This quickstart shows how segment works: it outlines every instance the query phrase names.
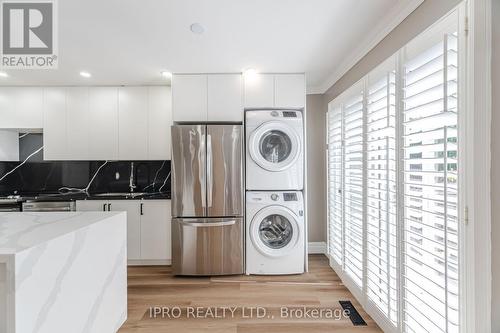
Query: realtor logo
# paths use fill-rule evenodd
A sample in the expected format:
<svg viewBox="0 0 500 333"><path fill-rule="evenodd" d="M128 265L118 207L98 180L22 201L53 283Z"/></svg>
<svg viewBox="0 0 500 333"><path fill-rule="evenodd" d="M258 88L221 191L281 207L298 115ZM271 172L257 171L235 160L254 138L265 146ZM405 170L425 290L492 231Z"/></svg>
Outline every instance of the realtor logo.
<svg viewBox="0 0 500 333"><path fill-rule="evenodd" d="M1 6L1 12L0 16L2 19L1 30L1 67L9 69L53 69L57 68L56 9L56 5L55 0L33 0L29 1L11 0L0 0Z"/></svg>

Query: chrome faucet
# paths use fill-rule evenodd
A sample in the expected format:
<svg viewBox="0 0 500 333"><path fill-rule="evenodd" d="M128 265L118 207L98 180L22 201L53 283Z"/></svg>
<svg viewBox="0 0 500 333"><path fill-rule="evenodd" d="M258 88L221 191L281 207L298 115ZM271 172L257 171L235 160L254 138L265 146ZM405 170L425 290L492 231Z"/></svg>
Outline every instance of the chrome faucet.
<svg viewBox="0 0 500 333"><path fill-rule="evenodd" d="M137 187L134 183L134 162L131 162L129 183L130 193L133 193L135 188Z"/></svg>

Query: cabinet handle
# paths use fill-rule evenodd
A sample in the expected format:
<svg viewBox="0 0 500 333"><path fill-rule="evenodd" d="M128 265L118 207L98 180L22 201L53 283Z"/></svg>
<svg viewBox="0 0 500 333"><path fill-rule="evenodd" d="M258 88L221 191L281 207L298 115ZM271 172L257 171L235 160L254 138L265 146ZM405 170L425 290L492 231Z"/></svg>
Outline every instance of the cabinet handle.
<svg viewBox="0 0 500 333"><path fill-rule="evenodd" d="M140 206L140 215L144 215L143 212L143 203L141 203Z"/></svg>
<svg viewBox="0 0 500 333"><path fill-rule="evenodd" d="M106 211L106 204L103 204L103 211Z"/></svg>
<svg viewBox="0 0 500 333"><path fill-rule="evenodd" d="M109 203L108 206L108 211L111 211L111 203Z"/></svg>

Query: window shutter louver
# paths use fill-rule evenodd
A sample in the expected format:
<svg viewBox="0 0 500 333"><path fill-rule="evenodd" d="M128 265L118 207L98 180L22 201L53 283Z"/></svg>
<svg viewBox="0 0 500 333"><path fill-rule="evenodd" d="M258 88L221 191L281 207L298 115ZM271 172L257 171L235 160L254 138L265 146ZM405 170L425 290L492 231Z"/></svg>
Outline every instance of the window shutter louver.
<svg viewBox="0 0 500 333"><path fill-rule="evenodd" d="M403 112L404 188L403 286L404 300L404 331L458 332L458 228L457 205L458 156L457 141L457 66L458 62L457 35L455 31L443 35L432 45L421 46L422 39L417 40L408 46L409 51L404 63L404 108Z"/></svg>
<svg viewBox="0 0 500 333"><path fill-rule="evenodd" d="M396 144L395 140L396 128L395 118L396 112L396 76L394 59L390 59L381 74L378 73L369 77L367 89L367 222L367 294L369 299L377 305L381 312L396 326L398 315L397 259L396 182Z"/></svg>
<svg viewBox="0 0 500 333"><path fill-rule="evenodd" d="M363 246L364 241L363 232L363 213L364 209L363 196L363 188L364 184L363 173L363 92L355 92L357 93L343 105L343 125L344 177L344 242L344 270L359 287L363 286L363 273L364 269Z"/></svg>

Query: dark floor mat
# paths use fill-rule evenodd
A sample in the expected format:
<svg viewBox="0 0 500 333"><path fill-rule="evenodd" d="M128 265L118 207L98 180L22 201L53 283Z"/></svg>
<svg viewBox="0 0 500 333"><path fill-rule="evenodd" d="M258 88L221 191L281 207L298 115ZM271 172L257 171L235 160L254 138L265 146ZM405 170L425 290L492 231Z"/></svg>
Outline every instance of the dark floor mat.
<svg viewBox="0 0 500 333"><path fill-rule="evenodd" d="M352 301L339 301L339 302L343 309L349 311L349 317L354 326L367 326L367 324L356 309L351 302Z"/></svg>

